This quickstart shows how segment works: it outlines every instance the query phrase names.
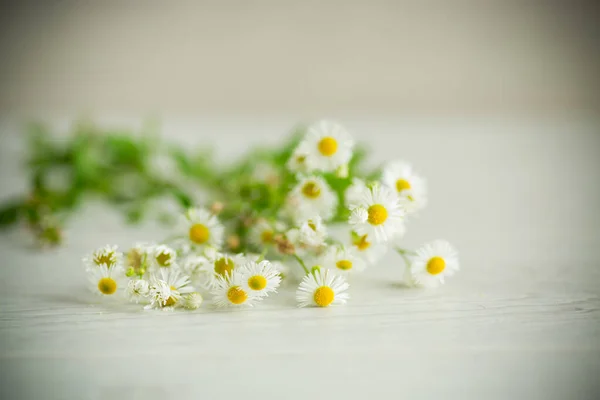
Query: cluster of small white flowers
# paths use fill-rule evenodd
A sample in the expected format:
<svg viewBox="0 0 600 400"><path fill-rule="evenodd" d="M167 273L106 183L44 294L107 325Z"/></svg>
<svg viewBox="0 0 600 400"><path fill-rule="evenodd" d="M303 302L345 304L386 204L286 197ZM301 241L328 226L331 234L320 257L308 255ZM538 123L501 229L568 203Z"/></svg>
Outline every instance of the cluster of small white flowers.
<svg viewBox="0 0 600 400"><path fill-rule="evenodd" d="M408 285L431 287L439 285L459 269L457 253L446 241L437 241L427 244L413 252L395 246L405 233L405 220L424 208L427 202L426 180L415 174L410 164L402 161L386 163L379 180L367 180L358 176L352 165L354 142L346 130L336 123L324 121L309 127L306 135L293 151L286 165L287 171L279 171L272 163L260 163L250 176L261 184L274 186L283 185L285 174L292 177L280 207L275 214L240 219L244 223L229 233L218 214L228 205L219 202L208 208L192 208L186 211L176 238L161 244L136 244L123 255L115 246L104 246L83 259L94 290L103 295L112 295L122 291L134 303L143 304L145 309L196 309L203 305L203 297L209 297L215 307L252 307L276 292L282 282L295 279L300 280L296 295L298 305L324 307L345 303L349 299L347 278L380 261L389 248L394 248L406 261L405 280ZM348 240L336 240L327 223L345 222L349 232ZM243 243L243 247L262 254L227 252L238 247Z"/></svg>

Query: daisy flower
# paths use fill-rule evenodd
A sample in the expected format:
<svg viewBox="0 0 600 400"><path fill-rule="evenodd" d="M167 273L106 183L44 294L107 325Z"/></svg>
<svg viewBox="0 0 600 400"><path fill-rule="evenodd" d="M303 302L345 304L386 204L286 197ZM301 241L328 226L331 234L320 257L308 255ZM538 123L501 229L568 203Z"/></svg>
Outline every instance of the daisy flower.
<svg viewBox="0 0 600 400"><path fill-rule="evenodd" d="M332 305L343 304L349 299L349 294L345 291L350 287L343 277L338 275L327 269L316 270L305 276L303 280L300 284L296 293L296 298L300 307L312 306L325 307Z"/></svg>
<svg viewBox="0 0 600 400"><path fill-rule="evenodd" d="M364 260L358 256L357 251L351 248L332 246L324 257L325 260L324 265L328 268L334 270L341 274L346 274L359 272L365 269L366 265Z"/></svg>
<svg viewBox="0 0 600 400"><path fill-rule="evenodd" d="M247 281L239 271L234 271L234 272L225 276L218 276L216 280L214 289L212 290L213 300L214 304L218 307L234 307L253 306L253 303L260 299L260 297L252 291L246 290L244 288L245 281Z"/></svg>
<svg viewBox="0 0 600 400"><path fill-rule="evenodd" d="M96 268L89 270L89 278L91 290L100 295L114 295L123 285L124 277L122 269L117 264L110 267L105 264L101 264Z"/></svg>
<svg viewBox="0 0 600 400"><path fill-rule="evenodd" d="M334 214L338 200L337 195L332 191L323 178L315 176L303 178L291 192L287 199L286 205L286 209L293 219L297 221L308 219L318 215L325 220L330 219Z"/></svg>
<svg viewBox="0 0 600 400"><path fill-rule="evenodd" d="M351 232L351 241L350 245L356 252L359 255L367 261L368 263L373 264L377 262L386 254L388 250L388 246L384 244L378 243L373 243L368 234L363 235L359 235L354 232Z"/></svg>
<svg viewBox="0 0 600 400"><path fill-rule="evenodd" d="M177 255L176 251L168 246L164 245L158 245L153 248L151 252L153 259L154 264L159 267L170 267L175 262Z"/></svg>
<svg viewBox="0 0 600 400"><path fill-rule="evenodd" d="M272 245L274 236L276 232L273 226L263 219L261 219L252 227L249 233L249 239L252 244L257 247L261 248Z"/></svg>
<svg viewBox="0 0 600 400"><path fill-rule="evenodd" d="M167 269L160 269L151 279L150 290L151 303L147 308L170 308L182 305L181 302L183 295L194 292L194 288L191 286L189 277L181 274L177 269L171 268Z"/></svg>
<svg viewBox="0 0 600 400"><path fill-rule="evenodd" d="M99 248L92 252L91 256L86 256L83 260L86 267L91 268L99 267L103 265L109 268L121 263L123 254L118 251L118 247L115 245L106 245L106 246Z"/></svg>
<svg viewBox="0 0 600 400"><path fill-rule="evenodd" d="M363 193L367 190L367 186L365 182L358 178L353 178L352 183L345 191L344 200L345 204L348 208L352 208L352 206L359 202L361 198Z"/></svg>
<svg viewBox="0 0 600 400"><path fill-rule="evenodd" d="M300 224L299 233L299 238L300 242L308 245L317 247L323 245L327 236L327 230L325 225L323 222L321 217L316 216L307 220Z"/></svg>
<svg viewBox="0 0 600 400"><path fill-rule="evenodd" d="M203 246L210 246L220 248L223 242L224 229L217 217L205 209L201 208L194 208L188 210L185 215L186 224L188 232L189 243L194 247Z"/></svg>
<svg viewBox="0 0 600 400"><path fill-rule="evenodd" d="M279 272L267 259L259 262L250 261L246 263L239 269L242 276L242 289L249 293L251 292L259 296L268 296L269 293L274 292L276 293L281 281L281 277Z"/></svg>
<svg viewBox="0 0 600 400"><path fill-rule="evenodd" d="M294 173L299 174L305 174L309 172L307 161L307 152L297 147L288 161L286 165L289 170Z"/></svg>
<svg viewBox="0 0 600 400"><path fill-rule="evenodd" d="M353 209L350 217L349 222L355 232L360 235L365 235L377 242L384 242L389 240L397 234L402 234L404 231L403 219L404 213L399 204L398 199L395 193L385 186L376 185L365 189Z"/></svg>
<svg viewBox="0 0 600 400"><path fill-rule="evenodd" d="M197 292L193 292L183 296L183 307L190 310L194 310L199 308L203 301L203 297Z"/></svg>
<svg viewBox="0 0 600 400"><path fill-rule="evenodd" d="M126 292L130 300L130 301L138 303L144 300L149 294L150 289L149 288L149 284L147 280L141 279L133 279L129 281L127 287Z"/></svg>
<svg viewBox="0 0 600 400"><path fill-rule="evenodd" d="M298 153L306 155L305 162L309 171L318 170L316 171L332 172L339 168L348 164L352 156L352 152L354 143L347 131L341 125L328 121L320 121L310 126L304 139L298 146Z"/></svg>
<svg viewBox="0 0 600 400"><path fill-rule="evenodd" d="M452 275L459 270L458 255L457 251L447 242L442 240L438 240L427 244L416 250L416 255L411 257L410 273L415 284L419 286L430 287L435 287L444 283L446 277Z"/></svg>
<svg viewBox="0 0 600 400"><path fill-rule="evenodd" d="M413 212L425 207L427 203L427 190L426 181L418 175L414 173L411 165L403 161L395 161L387 164L383 171L382 183L398 193L399 199L407 212Z"/></svg>
<svg viewBox="0 0 600 400"><path fill-rule="evenodd" d="M207 283L207 287L214 287L218 278L227 276L233 273L235 270L248 261L248 259L242 254L236 254L216 253L207 261L209 261L206 267L208 274L209 281Z"/></svg>

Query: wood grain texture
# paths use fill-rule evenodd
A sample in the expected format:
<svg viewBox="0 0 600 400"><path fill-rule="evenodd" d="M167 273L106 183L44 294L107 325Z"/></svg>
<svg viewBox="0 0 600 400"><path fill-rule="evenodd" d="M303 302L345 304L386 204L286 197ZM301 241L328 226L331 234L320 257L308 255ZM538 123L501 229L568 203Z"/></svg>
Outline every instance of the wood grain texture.
<svg viewBox="0 0 600 400"><path fill-rule="evenodd" d="M296 309L292 286L250 312L220 311L204 308L194 312L144 312L137 307L100 299L88 293L79 258L94 246L108 242L126 246L135 241L163 237L167 232L149 222L141 227L124 226L117 215L99 204L89 204L69 226L67 246L51 252L35 253L25 245L22 231L2 233L0 237L0 362L2 366L0 392L2 399L106 399L222 398L347 399L361 398L562 399L593 399L599 397L600 345L600 272L596 250L600 244L599 137L595 123L514 121L446 122L359 119L344 119L360 141L370 141L376 161L402 156L412 160L429 180L432 205L410 225L404 244L408 246L445 236L461 250L462 271L439 290L411 290L401 286L402 259L390 254L380 264L351 280L351 302L345 307L325 309ZM226 159L254 143L278 141L278 134L294 121L279 118L268 124L249 118L242 120L175 120L165 123L165 134L180 142L194 144L211 141ZM18 165L20 144L14 122L5 118L0 125L5 134L0 138L2 198L22 189L23 172Z"/></svg>

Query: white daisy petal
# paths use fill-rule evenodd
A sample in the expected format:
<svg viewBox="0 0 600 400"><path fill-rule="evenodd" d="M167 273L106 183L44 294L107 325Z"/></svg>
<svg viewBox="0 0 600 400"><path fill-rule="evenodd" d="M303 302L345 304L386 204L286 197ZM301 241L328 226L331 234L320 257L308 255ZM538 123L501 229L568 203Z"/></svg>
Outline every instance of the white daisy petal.
<svg viewBox="0 0 600 400"><path fill-rule="evenodd" d="M331 189L322 177L312 176L301 179L297 186L293 188L286 200L285 209L285 213L293 219L298 222L318 216L325 220L330 219L335 213L338 202L337 196Z"/></svg>
<svg viewBox="0 0 600 400"><path fill-rule="evenodd" d="M147 308L171 308L183 306L182 299L182 295L189 294L196 290L191 286L189 277L180 273L179 268L161 268L156 274L151 277L149 288L149 295L152 302Z"/></svg>
<svg viewBox="0 0 600 400"><path fill-rule="evenodd" d="M254 293L252 291L244 290L243 286L245 280L243 275L238 271L233 271L232 273L225 276L217 276L215 286L211 292L213 296L213 302L218 307L252 307L254 303L260 300L261 296Z"/></svg>
<svg viewBox="0 0 600 400"><path fill-rule="evenodd" d="M89 276L90 287L92 291L100 295L106 296L113 295L125 288L125 278L123 270L119 265L113 265L110 267L105 264L99 264L96 268L88 270Z"/></svg>
<svg viewBox="0 0 600 400"><path fill-rule="evenodd" d="M345 304L349 298L349 294L345 292L350 287L343 277L336 275L331 270L325 269L320 269L306 275L300 284L296 293L296 297L299 307L315 306L320 307L326 307L332 305Z"/></svg>
<svg viewBox="0 0 600 400"><path fill-rule="evenodd" d="M107 245L97 249L83 259L84 264L87 269L93 269L103 265L107 266L109 268L121 264L123 260L123 254L118 251L118 247L115 245Z"/></svg>
<svg viewBox="0 0 600 400"><path fill-rule="evenodd" d="M356 249L349 247L350 248L342 247L332 246L328 251L324 258L325 260L324 265L325 267L338 272L339 274L344 275L350 274L363 271L365 269L366 265L365 261L360 257Z"/></svg>
<svg viewBox="0 0 600 400"><path fill-rule="evenodd" d="M448 242L442 240L438 240L427 244L416 250L416 255L411 257L410 274L413 282L416 286L429 287L435 287L443 284L446 276L452 276L455 272L459 270L458 253Z"/></svg>
<svg viewBox="0 0 600 400"><path fill-rule="evenodd" d="M403 161L395 161L387 164L383 171L382 183L397 193L401 204L408 213L412 213L422 209L427 205L427 187L425 179L414 173L411 165Z"/></svg>
<svg viewBox="0 0 600 400"><path fill-rule="evenodd" d="M247 292L251 292L260 296L268 296L272 291L276 293L281 281L281 277L279 272L268 260L264 260L259 262L250 261L241 266L240 270L239 270L242 276L242 288Z"/></svg>
<svg viewBox="0 0 600 400"><path fill-rule="evenodd" d="M310 126L307 131L307 135L297 148L292 157L295 162L289 161L288 166L293 170L297 170L301 169L308 172L314 171L333 172L339 168L347 165L351 158L354 142L346 130L340 125L336 123L328 121L320 121Z"/></svg>
<svg viewBox="0 0 600 400"><path fill-rule="evenodd" d="M219 248L222 246L224 233L224 228L215 215L211 214L208 210L201 208L194 208L188 210L185 215L185 219L184 224L187 229L187 240L189 245L193 248L203 248L207 247Z"/></svg>
<svg viewBox="0 0 600 400"><path fill-rule="evenodd" d="M399 203L396 194L386 187L378 185L369 188L365 188L349 218L349 222L355 232L359 235L366 235L376 242L385 242L390 240L395 236L404 234L404 225L403 221L404 213Z"/></svg>

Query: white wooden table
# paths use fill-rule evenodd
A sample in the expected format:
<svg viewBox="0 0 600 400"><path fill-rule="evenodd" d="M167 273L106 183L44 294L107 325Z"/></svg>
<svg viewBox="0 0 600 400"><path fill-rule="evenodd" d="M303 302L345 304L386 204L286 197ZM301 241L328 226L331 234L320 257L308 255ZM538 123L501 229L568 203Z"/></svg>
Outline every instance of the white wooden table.
<svg viewBox="0 0 600 400"><path fill-rule="evenodd" d="M458 398L479 399L592 399L600 397L600 262L600 137L594 121L453 120L442 121L341 118L360 141L369 140L377 162L401 156L411 161L430 180L430 208L410 224L405 242L408 247L436 238L447 238L460 250L462 270L446 286L434 291L409 290L401 286L402 260L393 254L351 281L351 302L345 307L325 309L296 309L292 287L284 288L281 295L248 312L145 312L134 306L102 301L86 291L86 278L79 263L81 256L95 246L112 242L126 247L135 241L159 238L166 232L151 224L134 227L122 225L120 217L98 204L88 206L69 224L67 246L51 252L33 252L24 243L22 234L15 231L0 234L0 357L2 368L0 391L2 399L163 399L167 398L242 399ZM292 118L231 120L224 118L165 122L164 134L182 143L213 143L224 158L240 153L249 144L278 141L278 135L294 124ZM1 199L24 190L23 173L18 164L21 146L13 120L3 119L0 147Z"/></svg>

